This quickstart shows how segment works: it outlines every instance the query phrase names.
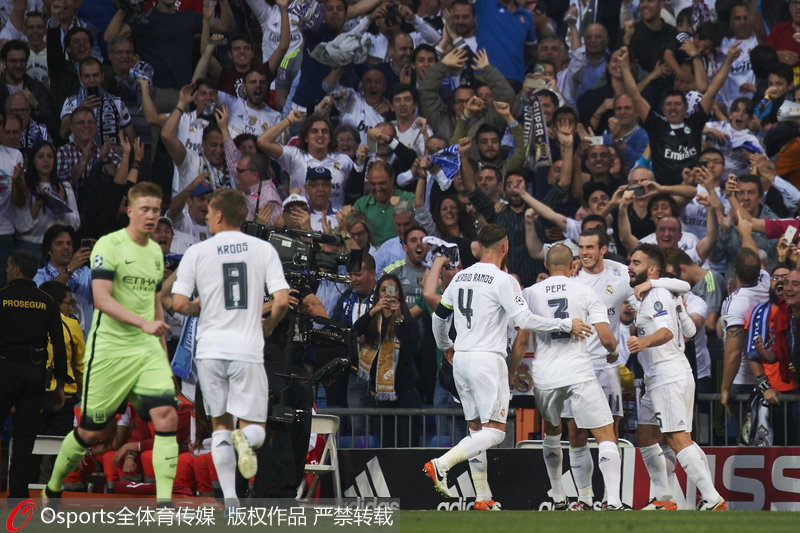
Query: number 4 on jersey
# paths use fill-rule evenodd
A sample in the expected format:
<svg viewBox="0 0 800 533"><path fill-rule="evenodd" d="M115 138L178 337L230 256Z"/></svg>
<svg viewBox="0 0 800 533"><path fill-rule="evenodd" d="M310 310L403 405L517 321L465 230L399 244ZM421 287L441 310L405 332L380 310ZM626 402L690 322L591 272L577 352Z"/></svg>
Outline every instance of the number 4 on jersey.
<svg viewBox="0 0 800 533"><path fill-rule="evenodd" d="M458 296L458 308L460 313L465 317L466 321L466 325L468 329L471 329L471 322L473 314L473 311L471 306L473 297L473 290L471 289L463 290L465 289L459 289ZM466 291L466 303L464 303L464 294Z"/></svg>

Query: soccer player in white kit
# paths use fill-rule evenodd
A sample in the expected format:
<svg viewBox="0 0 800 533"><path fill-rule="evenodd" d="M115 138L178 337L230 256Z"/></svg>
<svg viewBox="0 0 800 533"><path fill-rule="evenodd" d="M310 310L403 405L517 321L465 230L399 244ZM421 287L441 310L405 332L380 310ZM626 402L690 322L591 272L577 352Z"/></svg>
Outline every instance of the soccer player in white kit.
<svg viewBox="0 0 800 533"><path fill-rule="evenodd" d="M698 510L726 510L727 504L714 487L704 452L691 438L694 392L694 381L690 366L684 354L684 337L694 337L695 327L691 319L685 320L679 316L687 314L682 305L667 289L653 287L645 294L635 321L637 334L628 338L627 345L631 353L638 352L639 361L644 371L646 391L640 402L637 436L643 456L648 448L657 448L662 433L689 478L703 495ZM654 245L642 244L633 251L629 267L631 287L659 278L664 268L663 250ZM658 490L671 494L666 479L666 467L663 471L664 479L659 479L648 467L656 492L656 499L661 500Z"/></svg>
<svg viewBox="0 0 800 533"><path fill-rule="evenodd" d="M477 457L476 467L469 463L477 495L474 508L480 510L499 510L499 505L493 499L486 476L486 450L504 441L509 398L508 366L506 362L507 330L509 323L516 328L586 336L592 329L578 318L544 318L531 313L524 301L517 281L503 270L509 247L506 229L496 224L488 224L481 231L479 239L482 249L480 261L456 275L446 289L433 316L433 330L437 345L453 363L455 383L471 433L443 455L426 463L424 467L425 474L432 479L437 490L450 498L446 474L455 464ZM448 318L452 315L456 333L455 348L448 335L449 325Z"/></svg>
<svg viewBox="0 0 800 533"><path fill-rule="evenodd" d="M278 254L271 244L243 233L239 229L247 216L247 205L242 192L230 189L215 191L210 200L207 217L212 238L189 247L181 261L173 287L173 305L176 311L186 315L198 315L196 362L206 410L212 418L212 456L227 507L238 505L235 484L236 452L240 471L247 480L256 474L257 463L254 451L264 443L268 401L268 384L263 359L264 339L261 318L266 290L273 296L272 323L276 324L288 308L289 290ZM233 416L239 419L240 429L234 430ZM190 301L195 289L199 297Z"/></svg>
<svg viewBox="0 0 800 533"><path fill-rule="evenodd" d="M613 418L602 388L596 376L586 340L559 333L537 333L529 339L529 333L521 330L515 343L513 364L526 346L535 354L531 367L537 407L545 420L545 435L543 447L544 460L551 483L553 500L563 508L567 498L562 485L561 417L565 402L570 399L572 419L578 428L591 431L598 443L598 463L605 483L607 496L606 510L630 510L629 506L622 504L620 497L620 473L621 463L613 427ZM618 359L617 342L609 327L607 307L589 287L570 277L573 253L566 245L557 244L550 249L544 263L551 277L524 290L523 297L534 314L556 318L579 318L594 326L597 338L605 354L604 360L611 364Z"/></svg>
<svg viewBox="0 0 800 533"><path fill-rule="evenodd" d="M614 335L619 329L620 318L623 303L627 302L633 306L638 306L629 283L627 266L615 261L603 259L609 245L607 232L595 228L583 230L578 239L578 246L581 268L576 276L580 282L590 287L606 307L610 330ZM578 491L578 500L569 506L569 510L591 510L593 502L592 480L593 472L593 463L588 444L588 430L580 429L575 423L569 398L565 403L562 418L566 419L569 432L570 447L569 451L571 471ZM587 341L587 348L591 357L595 373L607 400L614 420L614 434L618 437L619 420L623 414L622 405L622 389L617 361L607 362L608 352L597 335L593 334ZM563 501L555 501L555 510L563 510Z"/></svg>

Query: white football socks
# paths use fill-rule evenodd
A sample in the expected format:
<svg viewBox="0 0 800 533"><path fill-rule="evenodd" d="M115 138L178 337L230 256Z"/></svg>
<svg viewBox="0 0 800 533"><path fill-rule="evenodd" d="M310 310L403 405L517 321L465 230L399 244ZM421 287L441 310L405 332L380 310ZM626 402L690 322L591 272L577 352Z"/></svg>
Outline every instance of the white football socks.
<svg viewBox="0 0 800 533"><path fill-rule="evenodd" d="M676 478L675 476L675 472L677 464L677 459L674 451L668 444L662 444L661 446L662 452L666 465L667 483L671 493L674 491Z"/></svg>
<svg viewBox="0 0 800 533"><path fill-rule="evenodd" d="M691 445L678 452L677 457L687 476L696 486L704 499L710 502L715 502L719 500L720 496L714 486L707 466L696 446Z"/></svg>
<svg viewBox="0 0 800 533"><path fill-rule="evenodd" d="M226 505L238 505L238 501L235 484L236 456L235 450L231 440L231 430L217 430L212 433L212 448L211 452L214 465Z"/></svg>
<svg viewBox="0 0 800 533"><path fill-rule="evenodd" d="M439 458L437 460L437 466L446 471L456 464L471 458L488 449L503 442L505 436L505 432L494 428L484 427L483 428L465 437L455 446Z"/></svg>
<svg viewBox="0 0 800 533"><path fill-rule="evenodd" d="M654 495L657 500L669 500L673 499L672 492L668 484L666 460L662 454L662 450L659 444L655 444L650 446L640 448L643 460L650 476L654 491Z"/></svg>
<svg viewBox="0 0 800 533"><path fill-rule="evenodd" d="M569 452L571 471L578 490L578 500L585 503L590 506L593 504L593 491L592 486L593 462L588 444L584 446L577 448L570 447Z"/></svg>
<svg viewBox="0 0 800 533"><path fill-rule="evenodd" d="M621 461L617 444L612 441L603 441L598 444L598 466L601 471L605 485L607 501L608 505L617 507L621 506L620 493L621 469Z"/></svg>
<svg viewBox="0 0 800 533"><path fill-rule="evenodd" d="M543 443L543 453L546 468L551 484L553 502L561 502L567 499L562 485L563 453L559 436L545 435Z"/></svg>
<svg viewBox="0 0 800 533"><path fill-rule="evenodd" d="M487 455L485 450L484 450L468 460L469 467L476 494L476 501L485 500L492 500L492 495L488 482L487 473ZM477 431L470 429L470 435L474 435Z"/></svg>

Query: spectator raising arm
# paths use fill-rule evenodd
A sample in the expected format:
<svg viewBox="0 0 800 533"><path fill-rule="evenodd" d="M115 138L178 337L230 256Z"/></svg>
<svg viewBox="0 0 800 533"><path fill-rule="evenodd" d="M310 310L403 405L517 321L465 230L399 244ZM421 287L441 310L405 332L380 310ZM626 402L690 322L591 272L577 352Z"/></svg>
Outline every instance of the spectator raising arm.
<svg viewBox="0 0 800 533"><path fill-rule="evenodd" d="M544 246L539 237L536 228L535 222L538 215L533 208L528 208L525 212L525 235L526 247L530 256L534 259L540 260L544 260Z"/></svg>
<svg viewBox="0 0 800 533"><path fill-rule="evenodd" d="M618 218L618 228L620 241L626 250L631 251L638 247L639 241L632 233L628 211L628 206L632 204L634 191L625 191L622 195L619 203Z"/></svg>
<svg viewBox="0 0 800 533"><path fill-rule="evenodd" d="M275 4L279 7L281 28L278 45L275 50L266 61L269 72L273 73L277 73L281 62L289 49L291 42L291 25L287 9L289 4L289 0L276 0Z"/></svg>
<svg viewBox="0 0 800 533"><path fill-rule="evenodd" d="M717 94L722 87L728 77L733 62L740 56L742 52L739 47L739 43L734 43L730 48L722 65L717 73L712 79L708 87L700 101L699 105L705 113L709 113Z"/></svg>
<svg viewBox="0 0 800 533"><path fill-rule="evenodd" d="M540 216L554 224L560 231L566 231L567 227L567 217L555 211L550 207L530 195L523 185L517 191L517 192L525 203L533 209Z"/></svg>
<svg viewBox="0 0 800 533"><path fill-rule="evenodd" d="M191 182L178 194L172 200L166 215L170 220L177 221L181 219L183 215L183 209L192 192L196 189L195 188L210 177L209 173L202 173L195 177L195 179Z"/></svg>
<svg viewBox="0 0 800 533"><path fill-rule="evenodd" d="M200 48L203 52L196 66L192 76L192 84L200 79L208 77L217 80L221 73L221 66L217 60L213 57L216 47L215 41L218 41L223 38L222 34L216 34L210 35L208 22L204 18L201 42Z"/></svg>
<svg viewBox="0 0 800 533"><path fill-rule="evenodd" d="M305 116L298 111L293 109L287 116L265 131L258 139L257 144L265 153L274 159L279 158L283 153L283 149L281 145L275 142L285 129L289 128L292 125L301 122Z"/></svg>
<svg viewBox="0 0 800 533"><path fill-rule="evenodd" d="M192 96L195 89L194 84L183 86L179 93L179 101L166 120L161 131L161 139L165 146L170 157L177 167L183 163L187 153L185 146L177 137L178 126L181 116L189 111L189 107L192 101Z"/></svg>
<svg viewBox="0 0 800 533"><path fill-rule="evenodd" d="M232 178L235 189L239 187L239 178L237 169L239 161L242 155L231 136L228 128L230 116L229 109L223 105L215 108L214 113L216 121L222 135L225 153L225 160L228 171Z"/></svg>
<svg viewBox="0 0 800 533"><path fill-rule="evenodd" d="M168 116L158 112L150 93L150 81L142 77L137 77L136 80L140 88L143 114L148 125L159 128L163 128Z"/></svg>
<svg viewBox="0 0 800 533"><path fill-rule="evenodd" d="M447 139L451 138L453 131L453 110L445 104L438 92L448 74L448 69L459 70L467 63L468 55L464 49L460 48L451 51L438 62L432 66L425 77L420 83L419 89L420 105L419 114L427 118L428 124L437 135Z"/></svg>
<svg viewBox="0 0 800 533"><path fill-rule="evenodd" d="M737 223L736 228L740 235L742 243L742 248L748 248L758 254L759 250L752 236L752 225L747 217L742 215L743 210L741 208L737 210ZM708 218L713 218L709 216Z"/></svg>
<svg viewBox="0 0 800 533"><path fill-rule="evenodd" d="M627 47L622 47L615 52L620 63L622 72L623 82L626 94L633 99L634 109L641 122L646 120L650 110L650 105L641 95L637 87L636 81L631 73L629 57L629 52Z"/></svg>
<svg viewBox="0 0 800 533"><path fill-rule="evenodd" d="M450 262L449 258L442 256L433 257L432 265L429 271L424 278L423 283L423 297L428 305L432 309L436 309L441 300L441 295L437 290L439 286L441 271Z"/></svg>
<svg viewBox="0 0 800 533"><path fill-rule="evenodd" d="M464 193L468 195L474 191L476 187L474 171L471 163L469 159L469 153L472 146L472 137L464 137L458 140L458 148L460 160L460 169L464 192Z"/></svg>

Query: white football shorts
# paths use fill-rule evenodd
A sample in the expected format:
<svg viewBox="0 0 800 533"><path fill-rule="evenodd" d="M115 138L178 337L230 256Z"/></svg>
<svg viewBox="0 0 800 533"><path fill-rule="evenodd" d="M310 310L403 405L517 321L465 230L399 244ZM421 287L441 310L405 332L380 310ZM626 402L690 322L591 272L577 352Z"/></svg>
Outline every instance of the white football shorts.
<svg viewBox="0 0 800 533"><path fill-rule="evenodd" d="M612 423L613 419L602 389L597 380L591 380L554 389L535 389L536 405L542 415L551 425L556 426L560 423L562 417L573 418L577 426L582 429L592 429L602 427ZM569 402L569 413L564 415L566 403Z"/></svg>
<svg viewBox="0 0 800 533"><path fill-rule="evenodd" d="M657 425L663 434L682 431L691 432L693 419L693 407L695 388L694 380L690 376L675 382L669 383L648 389L641 398L638 413L638 424Z"/></svg>
<svg viewBox="0 0 800 533"><path fill-rule="evenodd" d="M454 367L454 379L466 420L480 419L482 424L491 421L505 423L507 418L510 393L508 381L508 368L505 359L496 353L482 352L456 352L453 359Z"/></svg>
<svg viewBox="0 0 800 533"><path fill-rule="evenodd" d="M206 411L209 416L216 417L229 413L240 419L253 422L266 422L268 406L268 380L263 363L247 362L218 359L201 359L196 361L199 379Z"/></svg>

